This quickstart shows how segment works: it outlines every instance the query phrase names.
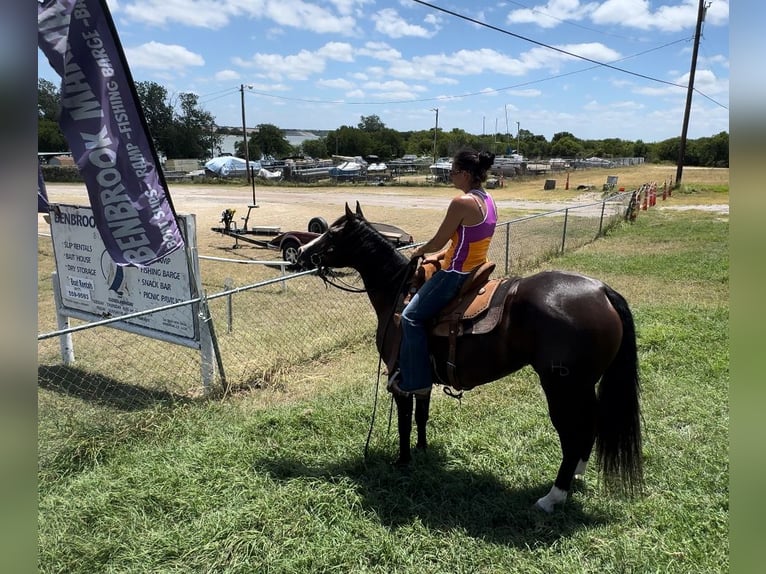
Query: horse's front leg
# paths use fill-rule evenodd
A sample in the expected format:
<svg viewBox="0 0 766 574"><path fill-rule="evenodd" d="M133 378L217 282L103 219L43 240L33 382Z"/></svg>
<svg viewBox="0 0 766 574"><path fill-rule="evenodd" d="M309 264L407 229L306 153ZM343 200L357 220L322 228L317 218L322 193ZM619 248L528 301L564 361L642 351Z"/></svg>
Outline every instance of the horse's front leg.
<svg viewBox="0 0 766 574"><path fill-rule="evenodd" d="M410 438L412 429L413 399L411 395L406 396L402 395L394 395L397 408L397 424L399 439L399 456L395 464L397 466L406 466L411 460ZM420 445L420 437L417 444Z"/></svg>
<svg viewBox="0 0 766 574"><path fill-rule="evenodd" d="M427 444L426 427L429 416L430 402L431 395L429 394L425 396L416 396L415 403L415 418L417 430L417 439L416 448L424 450L427 448Z"/></svg>

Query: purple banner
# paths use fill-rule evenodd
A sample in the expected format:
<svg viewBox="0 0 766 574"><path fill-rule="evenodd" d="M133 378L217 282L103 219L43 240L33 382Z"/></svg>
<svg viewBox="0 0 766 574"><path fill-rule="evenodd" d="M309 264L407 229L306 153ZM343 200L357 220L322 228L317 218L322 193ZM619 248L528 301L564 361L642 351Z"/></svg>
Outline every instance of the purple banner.
<svg viewBox="0 0 766 574"><path fill-rule="evenodd" d="M41 167L38 161L38 193L37 212L46 214L50 212L47 193Z"/></svg>
<svg viewBox="0 0 766 574"><path fill-rule="evenodd" d="M117 265L147 266L181 247L183 242L169 194L124 55L105 0L47 0L38 6L38 45L62 80L61 88L62 108L60 124L87 187L97 228L109 254Z"/></svg>

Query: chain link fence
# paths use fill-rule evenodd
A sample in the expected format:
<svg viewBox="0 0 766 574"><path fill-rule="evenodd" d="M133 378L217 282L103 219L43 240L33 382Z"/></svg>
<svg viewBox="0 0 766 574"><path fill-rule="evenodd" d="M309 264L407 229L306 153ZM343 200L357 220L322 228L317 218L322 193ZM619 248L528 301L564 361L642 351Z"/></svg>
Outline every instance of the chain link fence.
<svg viewBox="0 0 766 574"><path fill-rule="evenodd" d="M301 272L250 284L234 285L229 282L224 290L207 296L199 307L202 319L211 322L220 359L214 391L226 387L230 391L246 388L288 387L291 370L320 359L327 354L362 342L374 344L375 316L366 295L350 293L326 286L311 272ZM51 245L41 241L38 247L38 329L38 386L54 393L87 401L88 408L105 408L134 411L169 402L184 401L203 394L201 379L202 362L199 351L126 332L104 325L84 326L83 322L71 319L74 363L64 365L50 275L54 271L53 252ZM598 202L531 216L499 224L488 255L497 265L495 276L520 275L541 262L566 250L572 250L592 241L625 218L631 198L631 192L612 195ZM353 270L340 270L340 279L361 288L359 276ZM203 278L213 265L227 265L219 261L200 260L200 273Z"/></svg>

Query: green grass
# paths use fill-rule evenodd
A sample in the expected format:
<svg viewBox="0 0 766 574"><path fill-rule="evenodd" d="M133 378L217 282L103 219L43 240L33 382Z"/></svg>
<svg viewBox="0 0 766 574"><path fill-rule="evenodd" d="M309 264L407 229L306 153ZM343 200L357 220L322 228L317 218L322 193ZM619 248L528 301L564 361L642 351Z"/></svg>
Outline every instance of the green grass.
<svg viewBox="0 0 766 574"><path fill-rule="evenodd" d="M261 572L584 573L627 572L714 573L728 570L728 222L710 213L642 213L635 224L618 226L607 238L545 265L573 269L604 279L627 296L636 317L643 387L645 493L634 500L604 495L593 472L574 488L567 503L548 517L530 506L549 489L559 463L559 447L537 379L529 368L467 394L461 403L439 395L433 401L429 429L431 446L405 471L390 466L396 452L395 423L388 429L388 399L383 390L367 460L362 455L373 403L377 359L370 343L357 344L288 371L282 376L314 385L299 396L270 388L239 393L220 400L157 401L142 409L126 411L72 398L54 400L42 389L39 422L39 572Z"/></svg>

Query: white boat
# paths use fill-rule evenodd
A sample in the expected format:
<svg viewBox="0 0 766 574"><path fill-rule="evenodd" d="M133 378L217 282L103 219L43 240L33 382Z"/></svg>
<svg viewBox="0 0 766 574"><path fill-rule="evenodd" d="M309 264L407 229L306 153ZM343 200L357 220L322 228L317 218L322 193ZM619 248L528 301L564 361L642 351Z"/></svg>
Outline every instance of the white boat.
<svg viewBox="0 0 766 574"><path fill-rule="evenodd" d="M225 177L246 177L247 173L246 167L248 164L244 159L233 156L219 156L208 161L204 166L206 171L218 176ZM249 165L251 172L256 172L261 169L261 164L257 161L250 161Z"/></svg>
<svg viewBox="0 0 766 574"><path fill-rule="evenodd" d="M440 181L449 181L450 173L452 166L452 159L448 157L442 157L437 159L437 161L429 166L429 171L434 177L436 179Z"/></svg>
<svg viewBox="0 0 766 574"><path fill-rule="evenodd" d="M493 164L490 169L491 173L499 175L508 176L520 175L524 171L525 165L527 160L520 154L514 153L508 156L496 156Z"/></svg>
<svg viewBox="0 0 766 574"><path fill-rule="evenodd" d="M278 180L282 178L282 170L269 170L263 167L257 173L258 177L268 180Z"/></svg>
<svg viewBox="0 0 766 574"><path fill-rule="evenodd" d="M373 163L368 165L367 169L367 173L371 175L375 175L385 173L388 167L383 161L379 163Z"/></svg>
<svg viewBox="0 0 766 574"><path fill-rule="evenodd" d="M361 163L354 161L346 161L334 167L330 168L328 172L331 177L338 179L352 179L360 176L362 172L363 167Z"/></svg>

